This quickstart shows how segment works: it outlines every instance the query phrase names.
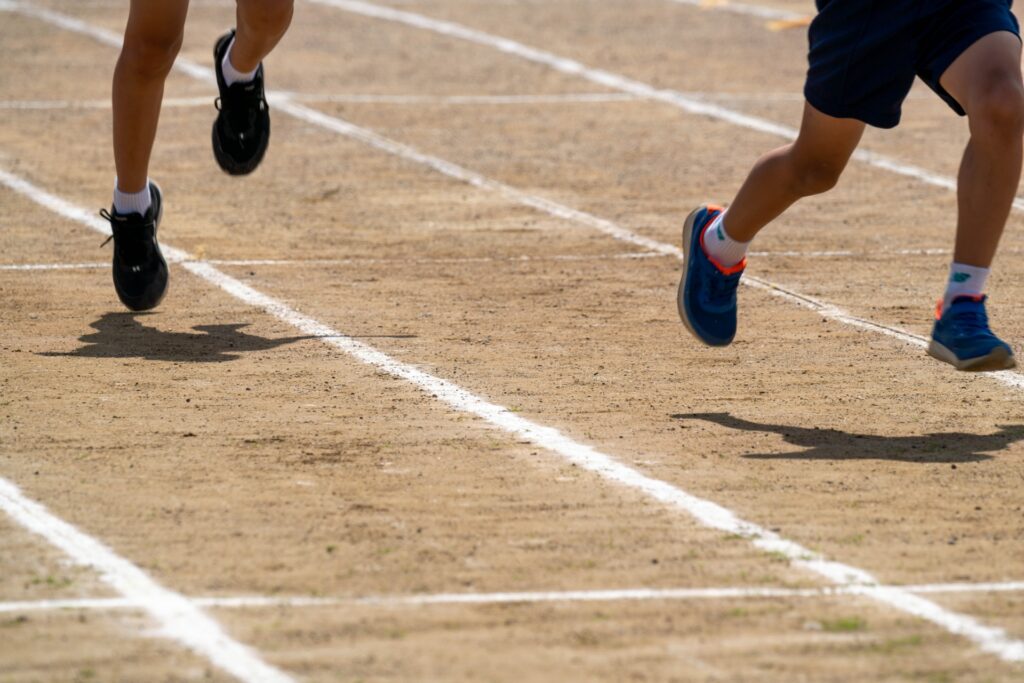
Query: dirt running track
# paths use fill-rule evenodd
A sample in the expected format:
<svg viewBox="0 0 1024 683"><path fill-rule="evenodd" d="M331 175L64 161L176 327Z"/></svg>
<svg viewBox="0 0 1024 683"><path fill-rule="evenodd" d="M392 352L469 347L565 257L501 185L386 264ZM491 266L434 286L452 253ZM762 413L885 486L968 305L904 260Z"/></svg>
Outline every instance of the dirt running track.
<svg viewBox="0 0 1024 683"><path fill-rule="evenodd" d="M586 222L528 207L505 192L473 185L275 108L272 152L256 175L241 181L217 172L207 146L213 104L213 86L176 71L169 84L153 171L167 198L161 239L310 318L662 482L719 505L826 558L863 570L885 585L916 586L935 609L1000 631L1002 655L980 640L867 595L828 593L829 582L780 550L772 552L497 427L332 346L175 265L169 296L155 314L131 316L114 297L101 235L4 183L0 195L0 477L170 590L189 598L263 597L261 605L203 607L235 642L281 675L304 681L1024 681L1024 591L981 587L1024 579L1024 378L956 374L909 343L750 287L741 291L741 330L728 350L699 348L680 326L673 305L680 263L662 250L614 239ZM752 161L781 138L616 91L479 44L310 2L300 2L293 31L267 64L269 86L307 106L539 198L591 214L656 242L676 245L681 220L695 203L729 200ZM763 17L663 0L394 1L395 8L465 25L787 127L798 122L805 44L803 29L770 31ZM757 241L751 274L882 325L925 336L952 242L955 193L911 177L854 162L837 191L798 206ZM145 605L49 607L44 601L123 597L95 568L82 566L12 517L0 516L0 681L232 681L224 667L169 635ZM0 170L92 213L107 202L112 177L107 100L115 48L28 11L0 2ZM867 135L864 148L934 173L954 177L967 127L920 87L906 104L905 127ZM990 292L995 329L1024 349L1024 214L1013 214ZM232 2L194 0L182 57L208 67L213 38L232 21ZM53 0L32 4L119 33L127 2ZM408 597L653 589L654 598L572 595L413 605ZM659 590L739 588L736 595L674 597ZM772 5L811 14L812 2Z"/></svg>

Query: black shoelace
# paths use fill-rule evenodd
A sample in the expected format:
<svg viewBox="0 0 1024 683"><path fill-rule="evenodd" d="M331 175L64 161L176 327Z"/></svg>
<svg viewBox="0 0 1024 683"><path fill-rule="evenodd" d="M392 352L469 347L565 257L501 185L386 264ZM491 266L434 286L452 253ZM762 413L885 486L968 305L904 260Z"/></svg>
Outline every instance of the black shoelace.
<svg viewBox="0 0 1024 683"><path fill-rule="evenodd" d="M268 106L262 89L255 81L248 84L235 84L229 87L224 97L218 97L215 101L216 110L225 113L228 126L241 140L254 133L258 117Z"/></svg>
<svg viewBox="0 0 1024 683"><path fill-rule="evenodd" d="M151 231L146 229L149 224L145 224L129 227L126 221L117 218L105 209L101 209L99 215L110 223L112 234L105 239L99 247L104 247L117 236L117 247L124 262L137 264L145 262L149 257Z"/></svg>

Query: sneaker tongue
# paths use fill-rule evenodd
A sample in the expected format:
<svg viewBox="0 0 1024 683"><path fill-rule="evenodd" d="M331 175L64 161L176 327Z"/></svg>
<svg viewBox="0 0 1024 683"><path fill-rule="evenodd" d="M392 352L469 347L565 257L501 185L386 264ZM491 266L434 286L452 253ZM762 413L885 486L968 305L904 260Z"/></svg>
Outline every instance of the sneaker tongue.
<svg viewBox="0 0 1024 683"><path fill-rule="evenodd" d="M961 295L956 297L952 300L951 305L955 305L959 303L983 303L987 300L987 295Z"/></svg>

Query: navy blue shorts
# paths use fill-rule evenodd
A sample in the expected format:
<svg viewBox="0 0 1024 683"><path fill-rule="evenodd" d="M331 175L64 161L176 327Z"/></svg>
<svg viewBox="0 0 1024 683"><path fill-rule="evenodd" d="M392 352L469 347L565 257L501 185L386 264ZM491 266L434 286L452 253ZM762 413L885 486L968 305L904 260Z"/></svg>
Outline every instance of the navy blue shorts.
<svg viewBox="0 0 1024 683"><path fill-rule="evenodd" d="M855 118L875 127L890 128L899 124L902 104L911 88L916 74L961 116L966 112L939 83L941 75L965 50L982 37L995 32L1008 31L1019 36L1019 25L1011 10L1012 0L817 0L818 13L809 29L809 67L804 95L812 106L828 115L839 118Z"/></svg>

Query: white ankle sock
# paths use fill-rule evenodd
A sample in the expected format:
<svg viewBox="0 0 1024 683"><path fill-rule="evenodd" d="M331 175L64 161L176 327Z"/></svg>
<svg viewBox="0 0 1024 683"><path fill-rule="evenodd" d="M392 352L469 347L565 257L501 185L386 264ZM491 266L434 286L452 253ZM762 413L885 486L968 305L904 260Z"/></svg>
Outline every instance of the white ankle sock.
<svg viewBox="0 0 1024 683"><path fill-rule="evenodd" d="M703 241L705 252L722 267L729 268L738 264L745 258L750 242L740 242L733 239L726 233L724 226L725 211L717 216L713 222L708 226L703 237Z"/></svg>
<svg viewBox="0 0 1024 683"><path fill-rule="evenodd" d="M949 279L943 301L943 311L947 308L957 296L979 296L983 294L986 282L990 269L971 266L954 262L951 266Z"/></svg>
<svg viewBox="0 0 1024 683"><path fill-rule="evenodd" d="M225 82L229 86L235 83L244 82L251 82L255 77L259 67L248 73L238 71L232 64L230 58L235 43L235 39L233 39L227 50L221 64L222 71Z"/></svg>
<svg viewBox="0 0 1024 683"><path fill-rule="evenodd" d="M152 199L149 184L148 178L145 187L142 191L134 193L126 193L119 190L115 180L115 187L113 195L113 204L116 213L123 215L134 213L145 215L152 203Z"/></svg>

